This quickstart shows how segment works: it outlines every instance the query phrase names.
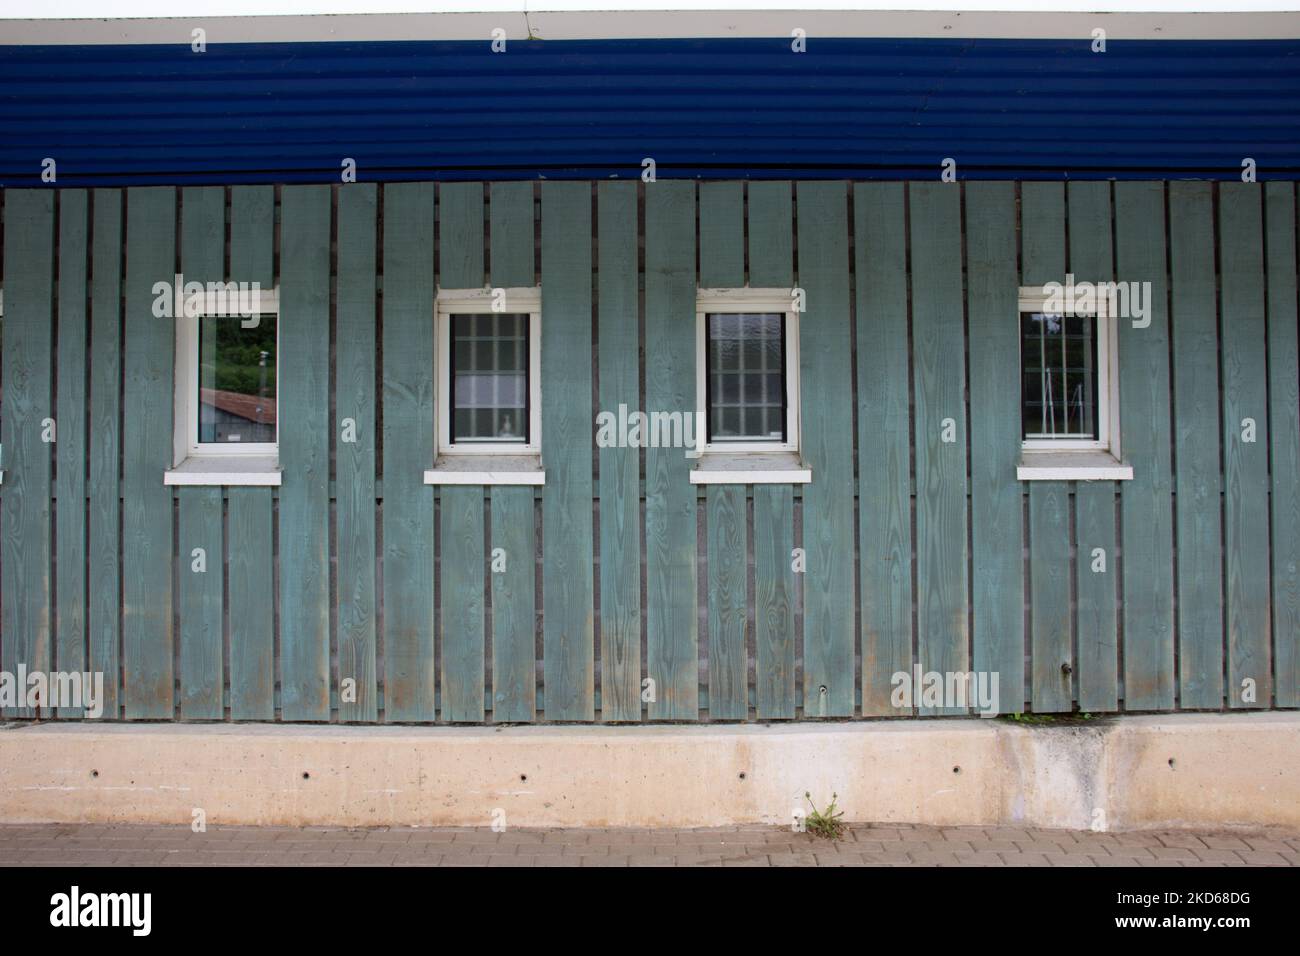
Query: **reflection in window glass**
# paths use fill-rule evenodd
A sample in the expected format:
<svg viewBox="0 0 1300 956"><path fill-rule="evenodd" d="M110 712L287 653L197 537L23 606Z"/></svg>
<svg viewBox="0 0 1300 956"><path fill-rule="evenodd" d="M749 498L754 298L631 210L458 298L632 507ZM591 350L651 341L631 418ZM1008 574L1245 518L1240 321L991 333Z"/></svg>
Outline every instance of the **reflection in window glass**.
<svg viewBox="0 0 1300 956"><path fill-rule="evenodd" d="M1065 315L1027 311L1021 315L1022 406L1023 437L1027 439L1096 439L1098 406L1096 317L1092 316Z"/></svg>
<svg viewBox="0 0 1300 956"><path fill-rule="evenodd" d="M707 347L708 441L713 442L745 441L780 442L786 441L786 406L784 314L712 313L707 316Z"/></svg>
<svg viewBox="0 0 1300 956"><path fill-rule="evenodd" d="M526 444L529 440L528 379L529 345L528 338L529 314L491 314L451 315L451 411L453 444L481 442Z"/></svg>
<svg viewBox="0 0 1300 956"><path fill-rule="evenodd" d="M199 443L275 443L277 435L276 374L277 316L262 314L256 326L244 328L243 323L251 320L227 317L199 319L198 385L199 389L198 436Z"/></svg>

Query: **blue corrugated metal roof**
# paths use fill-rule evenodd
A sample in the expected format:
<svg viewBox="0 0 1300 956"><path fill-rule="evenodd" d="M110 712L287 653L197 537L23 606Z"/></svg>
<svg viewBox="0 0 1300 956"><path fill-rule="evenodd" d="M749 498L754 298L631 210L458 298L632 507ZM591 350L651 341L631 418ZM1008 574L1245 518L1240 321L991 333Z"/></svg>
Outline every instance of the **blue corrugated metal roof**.
<svg viewBox="0 0 1300 956"><path fill-rule="evenodd" d="M655 158L658 177L934 178L946 156L956 159L958 178L1239 178L1243 157L1256 159L1261 179L1298 178L1300 167L1300 40L1111 40L1105 53L1092 53L1088 40L974 39L818 39L815 52L792 54L789 39L510 40L509 53L493 54L486 42L453 41L215 44L199 55L182 45L0 46L0 186L39 185L42 159L56 158L59 185L338 181L343 157L356 159L359 181L640 177L643 157Z"/></svg>

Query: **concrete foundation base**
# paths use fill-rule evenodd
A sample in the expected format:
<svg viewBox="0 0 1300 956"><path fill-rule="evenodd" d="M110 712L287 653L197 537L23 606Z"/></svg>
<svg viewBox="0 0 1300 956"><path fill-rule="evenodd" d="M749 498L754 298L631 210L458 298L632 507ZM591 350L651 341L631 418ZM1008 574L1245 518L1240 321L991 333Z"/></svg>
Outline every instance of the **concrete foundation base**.
<svg viewBox="0 0 1300 956"><path fill-rule="evenodd" d="M749 823L789 824L795 811L808 809L805 791L823 808L836 792L846 820L944 825L1015 825L1096 829L1250 826L1300 827L1300 713L1123 717L1079 726L1024 726L979 719L723 726L443 728L272 725L100 724L12 724L0 732L0 822L190 823L199 809L211 824L487 826L498 820L512 827L581 826L710 826Z"/></svg>

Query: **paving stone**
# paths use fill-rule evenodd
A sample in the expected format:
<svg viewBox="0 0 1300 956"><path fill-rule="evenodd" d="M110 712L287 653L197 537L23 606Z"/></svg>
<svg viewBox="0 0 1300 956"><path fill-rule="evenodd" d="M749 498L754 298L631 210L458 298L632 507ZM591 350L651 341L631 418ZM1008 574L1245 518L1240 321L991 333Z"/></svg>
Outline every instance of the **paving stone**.
<svg viewBox="0 0 1300 956"><path fill-rule="evenodd" d="M257 866L385 865L502 866L1188 866L1300 866L1300 836L1282 832L1206 831L1115 832L1036 830L1017 827L925 827L893 824L848 826L839 840L827 840L783 826L715 827L695 830L607 829L558 830L514 828L497 834L488 827L433 828L249 827L210 825L204 833L193 833L187 825L21 825L0 825L0 866L76 865Z"/></svg>

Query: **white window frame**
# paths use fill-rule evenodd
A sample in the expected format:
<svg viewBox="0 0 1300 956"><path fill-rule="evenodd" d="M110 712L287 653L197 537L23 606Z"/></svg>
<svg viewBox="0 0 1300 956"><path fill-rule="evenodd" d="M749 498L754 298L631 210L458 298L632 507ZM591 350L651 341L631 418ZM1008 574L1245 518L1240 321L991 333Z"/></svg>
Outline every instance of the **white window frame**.
<svg viewBox="0 0 1300 956"><path fill-rule="evenodd" d="M541 350L541 291L538 286L497 289L438 289L436 301L437 406L436 443L438 457L493 456L500 458L531 458L540 456L542 423ZM452 314L529 314L529 395L529 439L527 443L477 442L456 444L452 442L451 404L450 331ZM504 302L504 308L493 308L497 302Z"/></svg>
<svg viewBox="0 0 1300 956"><path fill-rule="evenodd" d="M174 460L178 465L189 459L275 459L278 455L280 380L280 341L281 337L279 292L277 288L268 292L260 292L258 314L262 316L274 316L276 321L276 442L200 442L198 429L199 407L199 322L205 318L216 318L222 321L243 322L242 318L221 312L216 294L208 293L202 297L198 316L176 316L176 359Z"/></svg>
<svg viewBox="0 0 1300 956"><path fill-rule="evenodd" d="M696 366L696 405L697 419L704 427L700 449L704 455L731 456L799 452L800 431L799 342L799 312L795 309L793 289L745 288L700 289L697 293ZM778 313L784 316L785 339L784 343L786 396L786 442L708 442L707 371L707 315L718 313Z"/></svg>
<svg viewBox="0 0 1300 956"><path fill-rule="evenodd" d="M1098 379L1097 439L1047 438L1021 438L1024 452L1108 452L1116 459L1120 459L1118 332L1116 319L1110 312L1107 297L1099 294L1094 313L1085 313L1096 317ZM1055 311L1046 307L1052 295L1039 287L1022 287L1019 291L1018 311L1016 316L1018 361L1021 379L1017 390L1023 389L1023 354L1022 317L1026 313ZM1017 402L1022 420L1018 424L1023 431L1024 406L1022 400Z"/></svg>

